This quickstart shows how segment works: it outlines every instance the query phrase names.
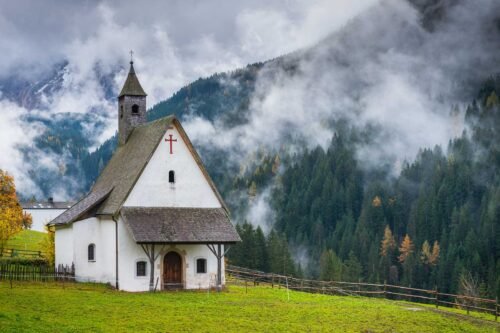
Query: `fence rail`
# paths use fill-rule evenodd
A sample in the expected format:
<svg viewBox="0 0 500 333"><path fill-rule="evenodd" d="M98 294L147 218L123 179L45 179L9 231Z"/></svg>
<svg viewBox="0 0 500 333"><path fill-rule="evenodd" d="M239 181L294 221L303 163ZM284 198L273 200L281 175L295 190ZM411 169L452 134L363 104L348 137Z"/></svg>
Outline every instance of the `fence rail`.
<svg viewBox="0 0 500 333"><path fill-rule="evenodd" d="M9 257L14 258L12 257L31 258L45 258L45 253L42 251L27 250L14 248L4 248L0 253L0 257Z"/></svg>
<svg viewBox="0 0 500 333"><path fill-rule="evenodd" d="M386 284L354 282L328 281L301 279L289 276L253 270L236 266L226 265L226 275L231 278L253 283L255 286L262 283L272 285L270 287L287 288L292 290L333 295L341 295L377 297L395 300L405 300L433 305L437 308L443 306L465 309L467 313L471 310L492 314L497 322L499 314L498 300L489 299L472 296L443 293L439 292L438 289L430 290Z"/></svg>

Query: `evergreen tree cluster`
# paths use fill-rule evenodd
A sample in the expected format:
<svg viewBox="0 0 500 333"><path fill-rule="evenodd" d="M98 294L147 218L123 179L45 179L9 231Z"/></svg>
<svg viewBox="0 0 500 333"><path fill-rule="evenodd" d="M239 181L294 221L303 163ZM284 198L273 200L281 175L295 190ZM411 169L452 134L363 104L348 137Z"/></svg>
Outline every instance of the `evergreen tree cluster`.
<svg viewBox="0 0 500 333"><path fill-rule="evenodd" d="M243 242L233 245L228 253L228 257L229 263L234 265L266 272L272 272L278 274L298 276L303 276L299 265L298 267L292 258L286 238L282 235L273 230L266 237L263 232L260 226L256 227L246 222L235 226Z"/></svg>
<svg viewBox="0 0 500 333"><path fill-rule="evenodd" d="M460 292L465 277L478 282L478 288L484 296L495 297L500 288L500 114L497 78L487 84L488 90L483 89L478 101L471 104L467 109L466 119L471 129L471 135L465 134L449 142L446 154L441 147L421 150L414 163L406 163L397 179L388 179L386 175L379 176L369 175L358 166L353 145L342 137L334 137L327 151L320 148L305 152L293 159L294 163L287 167L273 196L274 209L277 214L275 228L286 236L291 244L307 245L310 259L306 272L317 278L337 280L344 279L395 283L430 289L437 287L444 292ZM358 262L362 269L357 271Z"/></svg>

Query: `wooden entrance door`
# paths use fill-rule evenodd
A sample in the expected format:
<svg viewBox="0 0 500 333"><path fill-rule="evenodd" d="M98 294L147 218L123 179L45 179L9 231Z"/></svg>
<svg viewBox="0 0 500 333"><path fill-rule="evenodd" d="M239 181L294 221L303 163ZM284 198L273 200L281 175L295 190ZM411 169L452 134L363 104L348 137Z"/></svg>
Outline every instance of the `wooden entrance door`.
<svg viewBox="0 0 500 333"><path fill-rule="evenodd" d="M173 289L182 288L182 258L178 253L174 252L169 252L165 255L163 264L164 264L163 278L164 288L167 289Z"/></svg>

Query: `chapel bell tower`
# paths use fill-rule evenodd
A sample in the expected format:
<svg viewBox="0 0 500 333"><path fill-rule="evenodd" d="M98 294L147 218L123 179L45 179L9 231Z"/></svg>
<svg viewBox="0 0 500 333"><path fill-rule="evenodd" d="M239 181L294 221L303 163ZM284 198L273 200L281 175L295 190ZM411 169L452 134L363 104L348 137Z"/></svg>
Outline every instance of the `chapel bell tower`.
<svg viewBox="0 0 500 333"><path fill-rule="evenodd" d="M134 128L146 122L146 97L147 95L140 84L135 72L133 65L133 61L131 58L130 65L130 69L124 85L118 97L118 125L119 145L125 144L130 134Z"/></svg>

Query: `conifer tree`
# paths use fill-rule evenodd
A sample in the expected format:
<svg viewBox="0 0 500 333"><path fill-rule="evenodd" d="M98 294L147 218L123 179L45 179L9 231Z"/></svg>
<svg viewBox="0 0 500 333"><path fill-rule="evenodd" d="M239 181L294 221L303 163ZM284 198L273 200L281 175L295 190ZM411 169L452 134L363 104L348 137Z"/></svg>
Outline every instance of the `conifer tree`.
<svg viewBox="0 0 500 333"><path fill-rule="evenodd" d="M343 265L341 260L338 257L335 252L330 249L324 251L321 256L320 261L320 279L327 281L340 281L342 276Z"/></svg>
<svg viewBox="0 0 500 333"><path fill-rule="evenodd" d="M362 269L361 263L359 261L355 255L353 251L352 250L349 254L348 260L345 261L344 266L344 270L342 273L342 278L344 281L353 282L357 282L361 279Z"/></svg>
<svg viewBox="0 0 500 333"><path fill-rule="evenodd" d="M414 246L412 241L408 234L406 234L399 248L400 255L398 256L399 262L404 263L408 258L414 251Z"/></svg>
<svg viewBox="0 0 500 333"><path fill-rule="evenodd" d="M428 241L426 239L422 245L422 247L420 257L421 262L425 265L430 265L431 263L431 257L432 255L431 248Z"/></svg>
<svg viewBox="0 0 500 333"><path fill-rule="evenodd" d="M439 242L436 240L433 245L432 250L432 252L430 258L429 263L434 266L438 264L440 253L440 249Z"/></svg>
<svg viewBox="0 0 500 333"><path fill-rule="evenodd" d="M386 257L387 256L396 248L396 243L394 237L390 228L387 224L384 231L384 236L381 243L381 248L380 252L382 257Z"/></svg>

